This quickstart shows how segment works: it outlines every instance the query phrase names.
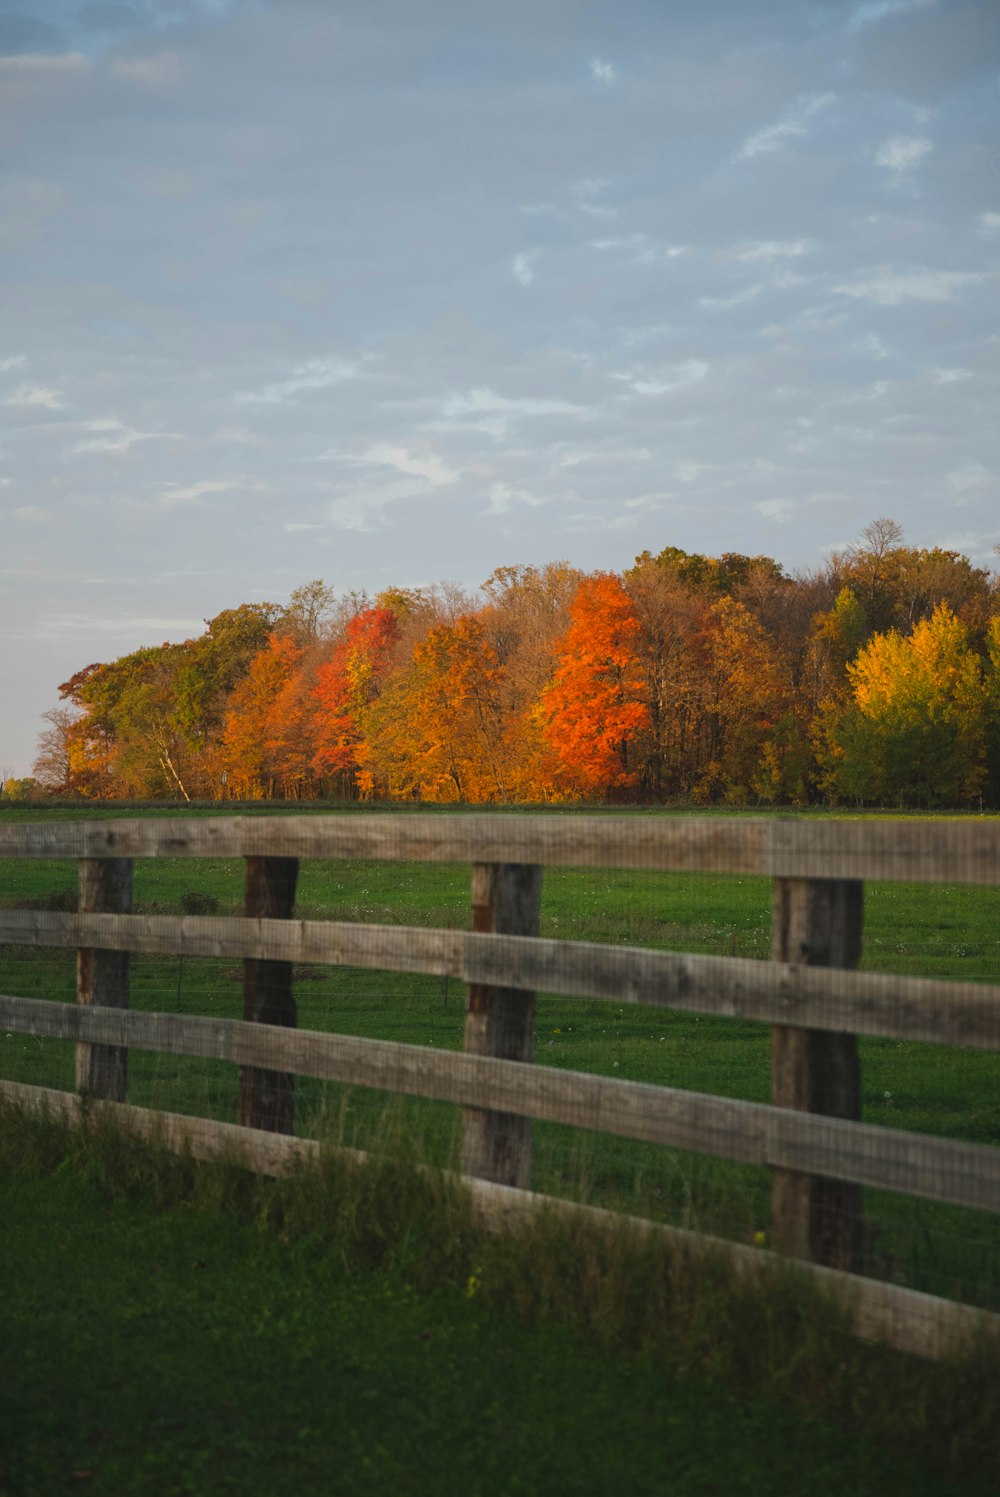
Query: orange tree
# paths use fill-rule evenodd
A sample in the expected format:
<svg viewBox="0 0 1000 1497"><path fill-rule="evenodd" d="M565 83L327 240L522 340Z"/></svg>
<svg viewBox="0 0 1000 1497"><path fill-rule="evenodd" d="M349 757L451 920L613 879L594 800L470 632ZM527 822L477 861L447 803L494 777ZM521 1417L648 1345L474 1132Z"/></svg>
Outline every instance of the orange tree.
<svg viewBox="0 0 1000 1497"><path fill-rule="evenodd" d="M538 712L544 738L552 753L559 782L567 791L594 796L631 791L638 785L642 749L638 742L651 727L648 681L640 658L643 630L633 602L617 576L601 573L584 578L570 607L570 624L559 646L552 683L541 695Z"/></svg>

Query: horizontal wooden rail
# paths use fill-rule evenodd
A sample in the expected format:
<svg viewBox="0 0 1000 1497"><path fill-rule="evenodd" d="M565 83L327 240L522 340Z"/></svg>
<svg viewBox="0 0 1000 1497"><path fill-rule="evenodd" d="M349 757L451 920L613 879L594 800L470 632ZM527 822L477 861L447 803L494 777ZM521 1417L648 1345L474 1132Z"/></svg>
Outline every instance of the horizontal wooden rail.
<svg viewBox="0 0 1000 1497"><path fill-rule="evenodd" d="M736 1275L765 1291L771 1276L797 1275L847 1308L856 1335L926 1359L961 1356L980 1341L1000 1339L1000 1316L890 1283L863 1278L807 1262L792 1262L767 1250L483 1180L461 1176L460 1184L468 1192L474 1223L492 1232L510 1233L540 1214L565 1218L571 1222L628 1232L640 1241L655 1240L692 1259L725 1262ZM280 1177L318 1160L331 1146L305 1139L193 1117L113 1103L83 1103L73 1094L0 1080L0 1102L77 1126L94 1115L107 1118L134 1136L208 1162L236 1163L262 1174ZM367 1158L358 1150L335 1149L360 1164Z"/></svg>
<svg viewBox="0 0 1000 1497"><path fill-rule="evenodd" d="M757 818L495 814L334 814L92 820L78 823L0 825L0 857L73 858L183 856L237 857L246 856L510 863L754 874L770 877L891 880L1000 885L1000 821L821 820L789 817Z"/></svg>
<svg viewBox="0 0 1000 1497"><path fill-rule="evenodd" d="M676 1009L740 1019L991 1050L1000 1049L1000 986L843 970L752 959L697 955L591 943L370 924L246 919L235 917L79 915L0 909L0 942L51 947L108 947L139 953L240 959L249 957L416 973L554 994Z"/></svg>
<svg viewBox="0 0 1000 1497"><path fill-rule="evenodd" d="M78 1006L0 995L0 1028L49 1037L203 1057L496 1110L759 1165L784 1168L988 1211L1000 1211L1000 1149L682 1090L425 1047L229 1020Z"/></svg>

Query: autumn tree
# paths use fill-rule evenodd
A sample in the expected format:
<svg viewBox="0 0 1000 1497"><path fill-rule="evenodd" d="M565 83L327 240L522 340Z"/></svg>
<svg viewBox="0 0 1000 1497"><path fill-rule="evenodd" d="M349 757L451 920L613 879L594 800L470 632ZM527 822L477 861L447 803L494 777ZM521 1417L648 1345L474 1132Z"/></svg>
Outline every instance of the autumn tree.
<svg viewBox="0 0 1000 1497"><path fill-rule="evenodd" d="M770 635L745 605L728 596L720 599L709 612L705 630L705 649L710 687L706 707L711 733L711 756L698 784L699 798L712 799L714 793L735 804L756 798L768 801L805 798L807 766L804 740L794 715L788 673Z"/></svg>
<svg viewBox="0 0 1000 1497"><path fill-rule="evenodd" d="M390 795L432 801L483 801L507 799L512 762L502 706L503 670L476 617L468 614L451 623L438 625L415 647L409 667L395 671L365 716L366 737L359 757L377 783L385 786Z"/></svg>
<svg viewBox="0 0 1000 1497"><path fill-rule="evenodd" d="M288 635L272 634L265 647L254 656L247 672L231 694L222 734L222 759L232 793L239 798L270 799L277 794L294 794L308 770L308 745L300 741L304 738L306 704L302 693L297 690L297 679L303 651Z"/></svg>
<svg viewBox="0 0 1000 1497"><path fill-rule="evenodd" d="M907 631L916 623L931 616L937 606L943 603L981 640L996 596L995 586L987 568L975 567L967 557L953 550L938 548L916 548L904 545L904 531L895 521L884 517L871 522L862 533L862 540L831 556L830 573L838 588L848 587L859 604L869 632L884 632L891 628Z"/></svg>
<svg viewBox="0 0 1000 1497"><path fill-rule="evenodd" d="M986 658L985 681L987 699L986 722L986 753L989 791L991 804L1000 807L1000 613L991 618L986 631Z"/></svg>
<svg viewBox="0 0 1000 1497"><path fill-rule="evenodd" d="M313 770L318 775L334 779L342 795L349 796L359 789L370 794L374 787L371 768L362 763L367 714L377 701L394 660L400 637L399 617L391 608L377 605L357 612L347 625L346 635L329 659L318 666L313 693L315 708Z"/></svg>
<svg viewBox="0 0 1000 1497"><path fill-rule="evenodd" d="M288 605L281 609L276 622L278 632L289 636L298 647L307 649L321 642L335 625L337 617L337 603L335 590L321 579L316 579L291 591Z"/></svg>
<svg viewBox="0 0 1000 1497"><path fill-rule="evenodd" d="M72 784L82 794L99 798L177 795L190 800L188 785L189 743L177 706L176 681L185 656L185 645L166 645L138 650L113 662L88 666L60 687L60 695L80 712L65 734Z"/></svg>
<svg viewBox="0 0 1000 1497"><path fill-rule="evenodd" d="M836 796L870 800L907 798L926 805L956 805L967 801L977 794L984 780L987 698L980 661L969 647L968 631L944 603L905 636L894 630L874 635L847 668L852 695L843 708L829 707L820 724L820 751L825 787Z"/></svg>
<svg viewBox="0 0 1000 1497"><path fill-rule="evenodd" d="M77 790L73 782L71 756L72 735L80 714L69 707L58 707L43 713L43 719L48 725L39 736L36 755L32 768L33 777L42 789L50 794L72 795Z"/></svg>
<svg viewBox="0 0 1000 1497"><path fill-rule="evenodd" d="M570 624L570 607L583 575L564 561L541 566L504 566L496 569L482 586L486 601L478 616L485 638L502 670L495 682L504 729L506 767L504 776L506 797L524 801L543 801L552 795L550 755L543 738L536 706L554 674L556 645Z"/></svg>
<svg viewBox="0 0 1000 1497"><path fill-rule="evenodd" d="M640 661L642 628L632 600L616 575L600 573L584 578L570 607L570 624L560 644L552 683L542 694L538 710L543 736L553 755L563 786L574 792L597 796L636 789L639 781L635 740L651 728L648 682Z"/></svg>

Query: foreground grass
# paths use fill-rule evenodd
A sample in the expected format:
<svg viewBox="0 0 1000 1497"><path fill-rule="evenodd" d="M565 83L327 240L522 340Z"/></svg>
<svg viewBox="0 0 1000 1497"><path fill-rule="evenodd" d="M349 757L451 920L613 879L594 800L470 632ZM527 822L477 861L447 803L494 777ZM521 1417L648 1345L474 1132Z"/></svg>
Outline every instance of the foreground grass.
<svg viewBox="0 0 1000 1497"><path fill-rule="evenodd" d="M205 1168L146 1149L103 1126L80 1135L8 1111L0 1120L0 1336L6 1352L0 1371L1 1492L17 1497L84 1491L91 1494L343 1493L764 1493L950 1497L996 1490L999 1367L981 1355L960 1367L929 1366L854 1342L834 1309L790 1280L765 1296L735 1289L717 1267L698 1273L612 1236L565 1231L543 1218L520 1239L490 1240L471 1230L463 1198L398 1154L376 1170L329 1161L322 1172L280 1182L259 1181L234 1168Z"/></svg>

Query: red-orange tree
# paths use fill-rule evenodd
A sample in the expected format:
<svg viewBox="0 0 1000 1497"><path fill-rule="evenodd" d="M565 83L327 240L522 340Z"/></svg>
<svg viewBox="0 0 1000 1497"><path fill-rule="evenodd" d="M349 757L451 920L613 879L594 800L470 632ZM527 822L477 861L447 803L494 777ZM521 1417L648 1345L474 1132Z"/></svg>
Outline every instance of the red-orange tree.
<svg viewBox="0 0 1000 1497"><path fill-rule="evenodd" d="M616 575L601 573L583 579L570 609L571 623L560 644L552 683L542 694L538 710L544 738L553 756L560 781L568 791L592 795L630 790L638 783L635 742L651 725L648 685L640 657L643 631L633 603Z"/></svg>

